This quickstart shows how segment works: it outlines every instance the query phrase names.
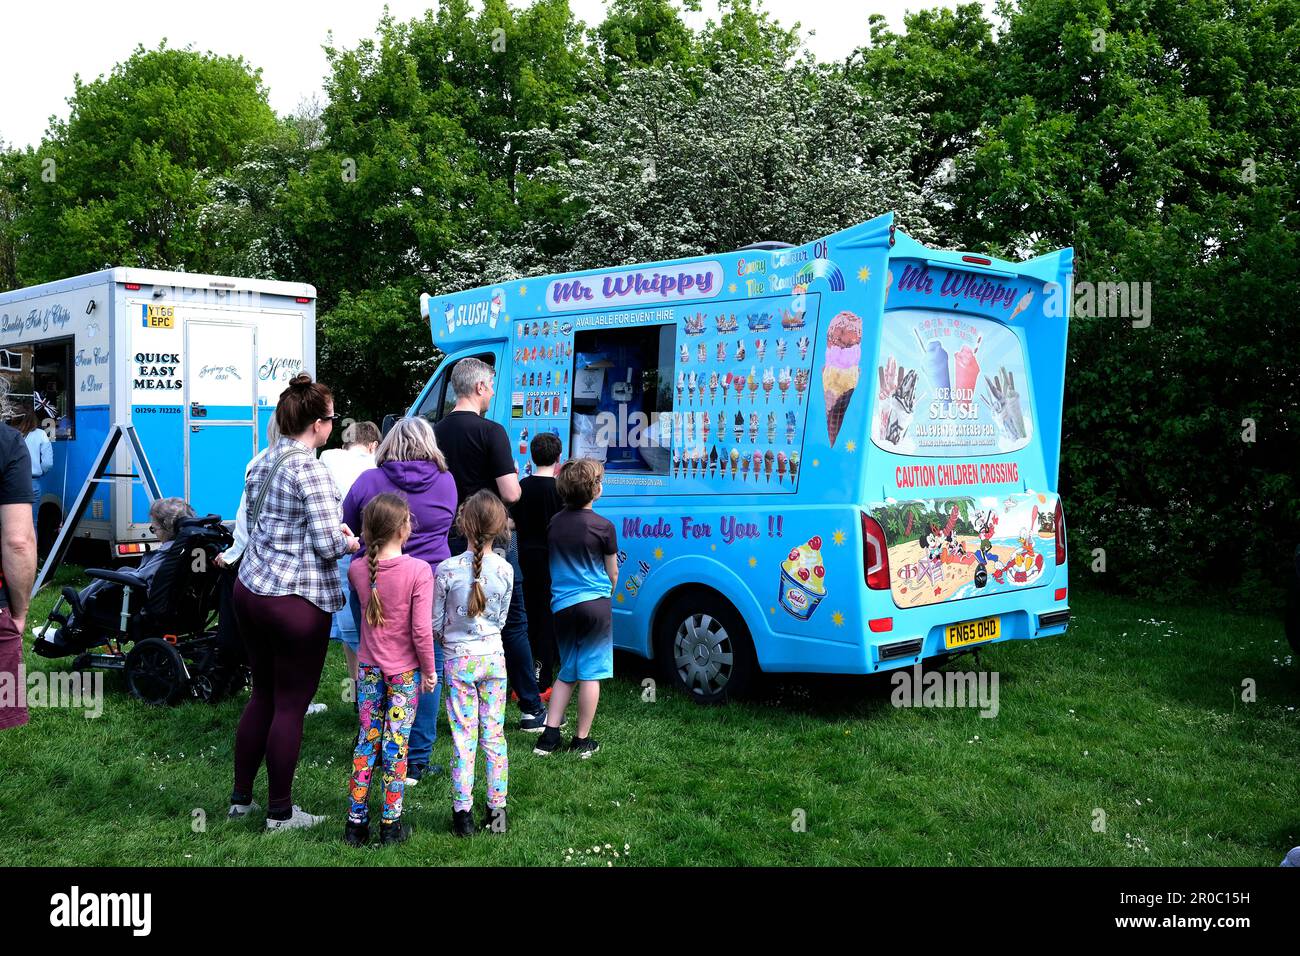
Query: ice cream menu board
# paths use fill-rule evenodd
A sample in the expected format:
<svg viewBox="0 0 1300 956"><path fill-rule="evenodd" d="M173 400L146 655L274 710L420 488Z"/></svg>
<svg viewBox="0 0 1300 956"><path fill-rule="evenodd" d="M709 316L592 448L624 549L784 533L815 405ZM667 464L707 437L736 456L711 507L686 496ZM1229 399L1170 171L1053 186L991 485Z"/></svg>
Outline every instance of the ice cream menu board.
<svg viewBox="0 0 1300 956"><path fill-rule="evenodd" d="M975 453L1010 452L1026 447L1032 437L1033 425L1022 346L1014 331L995 321L935 310L911 309L888 312L883 325L879 364L875 371L872 440L880 448L898 453L940 456L962 456Z"/></svg>

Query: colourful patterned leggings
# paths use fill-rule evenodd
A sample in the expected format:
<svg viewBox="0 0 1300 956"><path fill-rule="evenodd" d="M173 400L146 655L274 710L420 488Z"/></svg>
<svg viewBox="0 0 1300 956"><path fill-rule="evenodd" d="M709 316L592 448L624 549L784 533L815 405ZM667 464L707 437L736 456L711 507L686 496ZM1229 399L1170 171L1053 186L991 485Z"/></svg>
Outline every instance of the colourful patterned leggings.
<svg viewBox="0 0 1300 956"><path fill-rule="evenodd" d="M408 737L417 706L420 675L419 669L384 677L379 667L367 664L359 664L357 689L360 728L354 753L350 795L349 822L363 823L369 820L368 797L372 773L382 747L382 774L384 789L383 822L396 821L401 815L407 765Z"/></svg>
<svg viewBox="0 0 1300 956"><path fill-rule="evenodd" d="M473 802L476 754L480 745L487 760L487 806L492 809L506 807L508 775L507 746L504 730L507 688L506 661L502 653L487 655L449 655L445 661L446 707L455 750L451 770L454 810L471 810Z"/></svg>

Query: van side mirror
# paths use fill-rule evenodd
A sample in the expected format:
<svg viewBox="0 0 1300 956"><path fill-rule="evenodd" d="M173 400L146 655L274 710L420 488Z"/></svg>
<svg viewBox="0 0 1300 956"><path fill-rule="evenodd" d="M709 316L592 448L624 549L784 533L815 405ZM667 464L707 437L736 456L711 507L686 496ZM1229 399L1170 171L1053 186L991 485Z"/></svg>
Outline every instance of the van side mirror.
<svg viewBox="0 0 1300 956"><path fill-rule="evenodd" d="M381 427L382 436L386 437L394 425L403 416L393 413L389 413L384 416Z"/></svg>

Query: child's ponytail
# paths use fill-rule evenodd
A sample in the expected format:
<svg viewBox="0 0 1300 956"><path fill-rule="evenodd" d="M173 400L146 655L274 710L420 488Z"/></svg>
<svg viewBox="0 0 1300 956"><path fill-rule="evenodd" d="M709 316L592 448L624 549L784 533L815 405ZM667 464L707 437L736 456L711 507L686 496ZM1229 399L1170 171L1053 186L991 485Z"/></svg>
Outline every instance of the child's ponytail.
<svg viewBox="0 0 1300 956"><path fill-rule="evenodd" d="M493 540L506 528L507 517L506 510L500 499L490 491L480 490L463 504L456 520L461 534L469 542L472 553L472 570L473 578L466 612L471 619L483 613L486 607L486 591L483 584L482 573L483 556Z"/></svg>
<svg viewBox="0 0 1300 956"><path fill-rule="evenodd" d="M410 517L409 505L401 495L390 493L383 493L370 500L363 511L363 537L366 544L370 593L365 612L365 622L372 628L383 627L384 619L382 604L377 587L378 552L382 546L400 535L403 526Z"/></svg>

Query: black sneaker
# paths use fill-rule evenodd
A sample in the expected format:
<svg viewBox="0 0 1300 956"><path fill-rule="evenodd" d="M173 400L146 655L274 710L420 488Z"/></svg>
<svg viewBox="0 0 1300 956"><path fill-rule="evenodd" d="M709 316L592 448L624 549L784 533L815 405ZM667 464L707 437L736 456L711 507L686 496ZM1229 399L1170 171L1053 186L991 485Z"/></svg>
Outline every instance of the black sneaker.
<svg viewBox="0 0 1300 956"><path fill-rule="evenodd" d="M410 762L407 768L405 782L405 786L418 786L421 780L428 772L426 764L422 763Z"/></svg>
<svg viewBox="0 0 1300 956"><path fill-rule="evenodd" d="M500 808L488 808L482 824L483 828L492 833L505 833L508 829L507 812L505 807Z"/></svg>
<svg viewBox="0 0 1300 956"><path fill-rule="evenodd" d="M600 743L590 736L586 738L580 738L574 737L567 748L571 752L577 753L581 759L587 759L600 750Z"/></svg>
<svg viewBox="0 0 1300 956"><path fill-rule="evenodd" d="M401 818L391 823L385 821L380 824L380 841L382 847L392 844L399 844L408 840L411 834L411 829L408 823Z"/></svg>
<svg viewBox="0 0 1300 956"><path fill-rule="evenodd" d="M458 837L469 837L474 835L475 831L471 811L467 810L461 811L453 810L452 831Z"/></svg>
<svg viewBox="0 0 1300 956"><path fill-rule="evenodd" d="M370 831L368 822L362 823L355 823L350 820L345 825L344 841L350 846L357 847L363 847L368 843L370 836Z"/></svg>
<svg viewBox="0 0 1300 956"><path fill-rule="evenodd" d="M547 713L545 709L532 714L524 713L521 717L519 729L525 732L534 733L541 733L545 728L545 724Z"/></svg>
<svg viewBox="0 0 1300 956"><path fill-rule="evenodd" d="M533 753L542 756L552 754L561 748L562 742L559 728L545 727L534 748Z"/></svg>

